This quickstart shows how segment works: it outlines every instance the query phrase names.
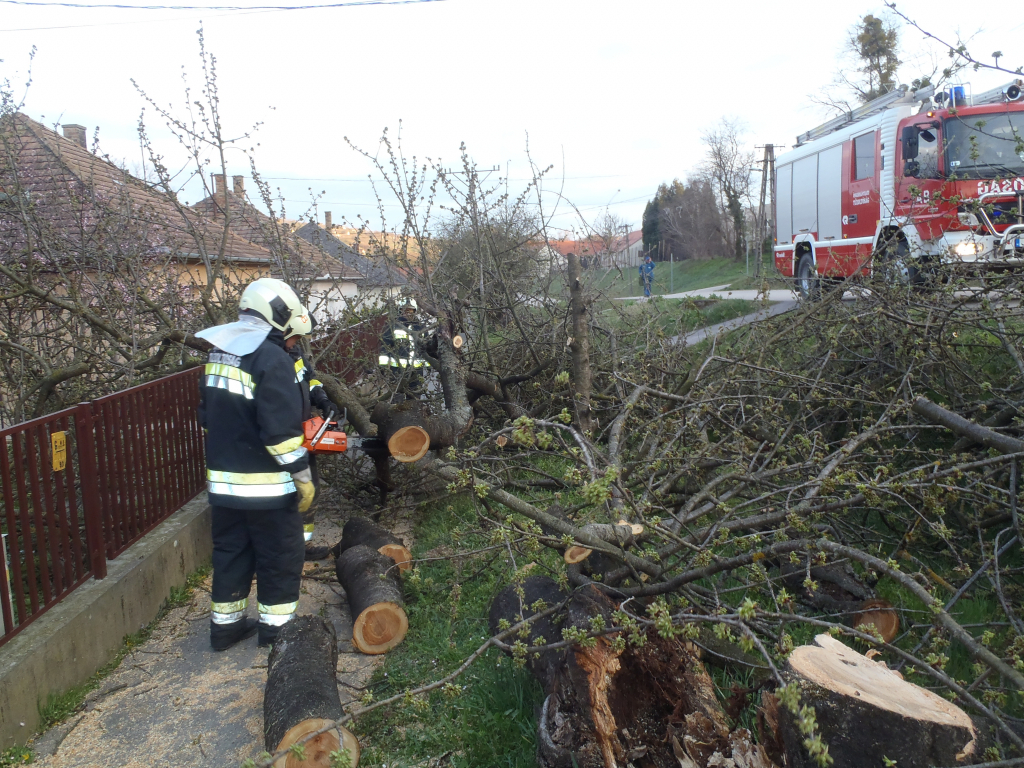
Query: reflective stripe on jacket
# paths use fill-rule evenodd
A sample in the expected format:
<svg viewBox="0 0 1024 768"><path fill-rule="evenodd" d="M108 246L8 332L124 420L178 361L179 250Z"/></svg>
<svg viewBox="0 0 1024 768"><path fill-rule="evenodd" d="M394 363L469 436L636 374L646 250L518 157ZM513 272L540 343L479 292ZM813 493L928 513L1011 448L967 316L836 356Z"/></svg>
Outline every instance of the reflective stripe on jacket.
<svg viewBox="0 0 1024 768"><path fill-rule="evenodd" d="M308 468L308 452L303 446L302 424L304 389L297 381L297 365L283 347L283 336L275 330L254 352L240 357L215 349L210 355L200 386L200 419L206 434L207 481L211 505L245 509L269 509L285 507L294 502L296 489L290 475Z"/></svg>

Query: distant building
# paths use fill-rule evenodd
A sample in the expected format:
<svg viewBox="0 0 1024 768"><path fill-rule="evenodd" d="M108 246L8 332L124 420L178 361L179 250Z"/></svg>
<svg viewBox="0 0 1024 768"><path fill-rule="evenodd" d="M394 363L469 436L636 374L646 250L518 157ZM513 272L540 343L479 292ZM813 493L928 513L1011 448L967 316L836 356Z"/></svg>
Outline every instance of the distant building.
<svg viewBox="0 0 1024 768"><path fill-rule="evenodd" d="M349 245L330 231L333 227L323 226L313 220L296 228L294 234L335 259L346 267L361 275L359 289L361 294L378 294L378 300L383 301L399 293L408 283L406 276L389 261L384 259L376 260L360 255ZM330 222L331 215L328 211L325 215L325 221Z"/></svg>
<svg viewBox="0 0 1024 768"><path fill-rule="evenodd" d="M193 206L193 210L212 222L223 223L226 218L229 231L269 251L283 278L292 285L309 284L310 308L321 321L339 314L351 298L357 294L366 276L325 249L296 234L287 222L262 213L246 199L243 176L232 176L232 189L228 191L225 174L212 174L213 194Z"/></svg>

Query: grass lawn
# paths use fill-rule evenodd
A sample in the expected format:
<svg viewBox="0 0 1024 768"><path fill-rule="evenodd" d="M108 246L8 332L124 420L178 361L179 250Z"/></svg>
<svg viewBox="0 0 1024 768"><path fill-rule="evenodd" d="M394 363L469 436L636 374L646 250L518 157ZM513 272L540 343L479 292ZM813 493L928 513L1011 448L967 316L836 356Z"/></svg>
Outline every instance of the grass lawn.
<svg viewBox="0 0 1024 768"><path fill-rule="evenodd" d="M734 287L753 287L754 262L750 266L751 276L747 275L745 261L736 261L730 258L714 258L703 260L690 260L676 263L660 262L656 263L653 290L653 294L668 294L723 285ZM619 270L588 270L593 289L610 298L617 298L643 295L636 267ZM770 253L764 260L764 274L770 277L775 275Z"/></svg>
<svg viewBox="0 0 1024 768"><path fill-rule="evenodd" d="M542 688L527 670L515 667L511 660L493 648L457 680L457 691L433 692L428 699L375 711L349 725L365 747L359 764L368 768L404 768L433 764L430 758L453 768L534 768L537 738L535 710L543 701ZM403 643L387 654L370 682L373 698L383 699L448 674L489 637L486 617L494 594L503 586L492 551L461 560L450 558L455 531L473 527L475 516L471 500L466 495L425 507L415 530L414 556L435 558L419 565L414 576L405 580L406 607L410 628Z"/></svg>

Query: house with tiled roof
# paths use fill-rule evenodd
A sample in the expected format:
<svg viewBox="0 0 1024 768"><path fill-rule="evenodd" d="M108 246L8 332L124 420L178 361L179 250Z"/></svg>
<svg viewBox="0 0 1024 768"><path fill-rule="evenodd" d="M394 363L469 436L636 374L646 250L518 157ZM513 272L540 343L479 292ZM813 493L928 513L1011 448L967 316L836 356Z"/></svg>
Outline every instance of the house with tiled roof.
<svg viewBox="0 0 1024 768"><path fill-rule="evenodd" d="M365 282L367 277L343 259L338 258L320 243L314 243L298 235L289 222L264 213L255 207L246 197L243 175L232 176L232 189L228 189L225 174L212 174L213 193L190 208L205 219L228 226L232 233L270 252L275 260L282 265L283 278L292 284L309 282L310 288L310 307L321 320L338 314Z"/></svg>
<svg viewBox="0 0 1024 768"><path fill-rule="evenodd" d="M25 248L43 248L52 256L59 250L86 256L91 248L98 253L128 249L132 255L150 255L155 261L182 266L183 282L191 278L206 284L205 270L193 268L223 259L241 270L260 270L274 266L269 252L234 234L193 213L178 200L87 149L84 128L75 124L64 126L64 136L18 112L5 117L0 127L0 202L6 207L0 219L0 232L8 252L17 247L19 238Z"/></svg>
<svg viewBox="0 0 1024 768"><path fill-rule="evenodd" d="M237 214L227 220L209 205L190 206L86 148L85 128L72 124L63 126L63 135L19 113L7 115L0 124L0 251L8 258L34 257L32 264L57 283L57 290L67 290L66 276L94 270L110 275L118 264L127 265L136 283L144 283L149 291L165 291L176 285L183 295L196 294L216 276L218 284L229 284L235 289L262 275L287 279L322 316L336 313L356 291L361 275L281 228L285 235L276 239L266 225L270 217L255 214L248 203L238 206Z"/></svg>
<svg viewBox="0 0 1024 768"><path fill-rule="evenodd" d="M393 296L408 284L407 276L388 259L376 259L359 254L355 249L333 233L329 223L331 219L331 212L325 212L325 227L313 220L294 228L294 235L310 243L315 248L322 250L341 263L362 275L360 290L364 292L375 292L383 299Z"/></svg>

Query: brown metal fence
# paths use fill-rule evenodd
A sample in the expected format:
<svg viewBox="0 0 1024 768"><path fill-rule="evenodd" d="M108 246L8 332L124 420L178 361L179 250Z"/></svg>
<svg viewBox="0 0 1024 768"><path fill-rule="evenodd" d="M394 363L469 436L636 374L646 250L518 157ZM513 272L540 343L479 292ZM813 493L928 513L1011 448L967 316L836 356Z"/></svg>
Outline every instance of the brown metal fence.
<svg viewBox="0 0 1024 768"><path fill-rule="evenodd" d="M0 558L0 646L87 579L106 577L106 560L115 557L196 495L204 485L203 441L197 418L199 368L195 368L0 431L0 531L3 535L4 556Z"/></svg>

